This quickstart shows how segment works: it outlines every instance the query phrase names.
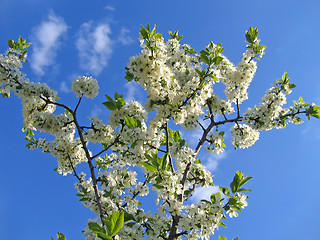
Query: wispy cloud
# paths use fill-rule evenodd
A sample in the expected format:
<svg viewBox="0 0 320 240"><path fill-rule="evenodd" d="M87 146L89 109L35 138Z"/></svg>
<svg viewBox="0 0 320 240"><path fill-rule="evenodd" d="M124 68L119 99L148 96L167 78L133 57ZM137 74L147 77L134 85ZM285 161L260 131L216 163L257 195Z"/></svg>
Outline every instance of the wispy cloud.
<svg viewBox="0 0 320 240"><path fill-rule="evenodd" d="M92 109L90 113L90 116L93 117L98 116L103 112L102 109L102 108L95 104Z"/></svg>
<svg viewBox="0 0 320 240"><path fill-rule="evenodd" d="M60 84L60 91L64 93L69 93L70 92L70 88L69 87L65 81L62 81Z"/></svg>
<svg viewBox="0 0 320 240"><path fill-rule="evenodd" d="M113 51L112 47L113 43L110 37L111 33L111 29L109 24L105 23L96 24L92 21L82 24L82 25L78 33L78 38L76 42L76 46L78 50L80 59L80 64L82 69L86 70L90 74L99 75L102 71L107 65Z"/></svg>
<svg viewBox="0 0 320 240"><path fill-rule="evenodd" d="M109 5L105 7L105 9L111 11L115 11L115 8L113 6L109 6Z"/></svg>
<svg viewBox="0 0 320 240"><path fill-rule="evenodd" d="M210 200L211 195L214 193L220 192L219 187L220 186L213 186L209 187L198 187L195 191L193 195L190 199L193 202L198 202L203 199Z"/></svg>
<svg viewBox="0 0 320 240"><path fill-rule="evenodd" d="M32 48L31 59L30 63L32 68L35 72L37 74L41 76L45 74L46 68L54 64L57 51L61 43L62 36L66 33L67 29L67 25L62 18L56 15L51 11L48 16L48 19L44 21L37 27L34 30L32 42L33 42Z"/></svg>
<svg viewBox="0 0 320 240"><path fill-rule="evenodd" d="M134 40L129 36L130 30L129 30L126 28L122 28L120 31L118 39L120 43L122 43L124 45L128 45L134 42Z"/></svg>
<svg viewBox="0 0 320 240"><path fill-rule="evenodd" d="M211 172L217 169L220 160L225 159L227 156L227 152L223 152L218 154L213 154L207 153L206 158L202 158L207 160L203 161L202 161L204 166L205 166L207 170Z"/></svg>
<svg viewBox="0 0 320 240"><path fill-rule="evenodd" d="M137 99L136 94L140 91L138 83L137 83L133 81L132 81L130 82L129 82L125 84L125 89L126 87L127 91L125 98L125 101L128 102L132 100L139 100L141 99Z"/></svg>

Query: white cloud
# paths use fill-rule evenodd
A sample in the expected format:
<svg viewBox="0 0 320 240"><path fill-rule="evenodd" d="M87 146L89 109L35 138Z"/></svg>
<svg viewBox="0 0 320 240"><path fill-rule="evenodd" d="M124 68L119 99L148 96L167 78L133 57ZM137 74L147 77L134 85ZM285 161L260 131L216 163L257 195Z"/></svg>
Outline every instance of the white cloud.
<svg viewBox="0 0 320 240"><path fill-rule="evenodd" d="M30 64L35 73L41 76L45 74L45 69L50 66L54 64L56 53L61 43L61 38L66 32L68 28L62 17L57 16L51 11L48 16L48 20L43 21L39 26L35 28L33 35L33 39L32 52Z"/></svg>
<svg viewBox="0 0 320 240"><path fill-rule="evenodd" d="M193 195L190 199L193 202L198 202L203 199L210 200L211 195L214 193L220 192L219 187L220 186L212 186L208 187L198 187L195 191Z"/></svg>
<svg viewBox="0 0 320 240"><path fill-rule="evenodd" d="M115 8L111 6L106 6L105 9L111 11L115 11Z"/></svg>
<svg viewBox="0 0 320 240"><path fill-rule="evenodd" d="M136 95L139 91L139 84L133 81L132 81L130 82L129 82L125 84L125 89L126 87L127 91L125 98L125 101L128 102L131 100L137 100Z"/></svg>
<svg viewBox="0 0 320 240"><path fill-rule="evenodd" d="M60 83L60 91L64 93L69 93L70 92L70 88L65 81L64 81Z"/></svg>
<svg viewBox="0 0 320 240"><path fill-rule="evenodd" d="M128 35L130 32L131 31L125 28L122 28L121 30L118 38L119 42L123 44L124 45L128 45L134 42L134 40Z"/></svg>
<svg viewBox="0 0 320 240"><path fill-rule="evenodd" d="M225 159L227 156L227 152L223 152L219 154L213 154L207 153L206 161L202 161L203 164L207 170L211 172L217 169L218 165L220 160Z"/></svg>
<svg viewBox="0 0 320 240"><path fill-rule="evenodd" d="M98 116L103 112L101 107L97 106L99 105L94 105L92 111L91 109L90 116L93 117Z"/></svg>
<svg viewBox="0 0 320 240"><path fill-rule="evenodd" d="M82 25L78 34L78 38L76 42L76 46L79 52L80 62L81 68L89 72L90 74L99 75L102 71L107 65L113 51L112 47L113 43L110 37L111 33L111 29L109 24L104 24L102 23L98 24L94 24L92 21L82 24Z"/></svg>

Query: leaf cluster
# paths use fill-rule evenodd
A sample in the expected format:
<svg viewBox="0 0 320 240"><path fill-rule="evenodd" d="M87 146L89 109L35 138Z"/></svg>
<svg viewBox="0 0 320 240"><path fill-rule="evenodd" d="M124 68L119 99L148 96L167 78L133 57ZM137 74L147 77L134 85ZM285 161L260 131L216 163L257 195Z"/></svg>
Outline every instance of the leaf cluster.
<svg viewBox="0 0 320 240"><path fill-rule="evenodd" d="M200 58L203 62L209 66L216 65L217 65L224 59L222 58L224 57L220 56L224 49L224 47L221 47L221 43L218 43L215 47L214 45L212 41L211 40L208 47L201 51L200 52Z"/></svg>
<svg viewBox="0 0 320 240"><path fill-rule="evenodd" d="M173 34L172 31L169 31L169 35L170 35L172 39L177 39L179 42L181 40L183 36L182 35L180 36L178 35L178 31L176 30Z"/></svg>
<svg viewBox="0 0 320 240"><path fill-rule="evenodd" d="M96 237L105 240L113 240L115 235L123 228L124 222L124 212L122 211L116 211L106 219L103 219L104 224L105 228L100 226L98 223L93 222L89 222L88 225L89 229L93 232L96 233Z"/></svg>
<svg viewBox="0 0 320 240"><path fill-rule="evenodd" d="M15 41L11 39L8 40L8 45L11 49L20 51L19 58L21 60L23 60L25 57L27 53L27 49L31 44L32 43L27 43L27 40L22 38L20 35L18 41ZM14 54L16 54L16 52L10 51L9 52L9 53Z"/></svg>
<svg viewBox="0 0 320 240"><path fill-rule="evenodd" d="M237 196L237 193L248 191L251 191L251 189L242 188L244 184L248 182L248 181L253 178L248 176L246 178L243 173L241 171L237 171L232 182L230 184L230 189L227 187L220 187L220 191L229 199L227 204L223 208L227 211L231 209L234 210L242 212L241 211L241 207L244 205L239 200Z"/></svg>
<svg viewBox="0 0 320 240"><path fill-rule="evenodd" d="M106 95L107 100L108 101L101 103L107 107L107 109L108 109L112 111L116 110L120 110L125 104L125 100L123 99L123 95L121 95L116 92L114 95L114 101L110 96Z"/></svg>
<svg viewBox="0 0 320 240"><path fill-rule="evenodd" d="M149 171L156 173L164 172L165 171L170 170L170 167L168 159L168 153L167 153L160 157L158 156L158 152L152 152L148 153L145 153L144 155L148 161L146 162L140 162L140 164L146 168Z"/></svg>

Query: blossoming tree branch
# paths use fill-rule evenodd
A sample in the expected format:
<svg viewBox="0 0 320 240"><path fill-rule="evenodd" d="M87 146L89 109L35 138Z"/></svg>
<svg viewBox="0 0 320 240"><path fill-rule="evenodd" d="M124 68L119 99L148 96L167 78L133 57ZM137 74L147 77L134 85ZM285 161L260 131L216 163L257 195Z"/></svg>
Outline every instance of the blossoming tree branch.
<svg viewBox="0 0 320 240"><path fill-rule="evenodd" d="M178 32L169 32L171 38L167 40L148 25L140 30L140 39L142 50L138 56L131 57L126 67L127 72L125 78L129 81L135 81L145 89L148 96L145 105L135 101L125 102L123 95L106 96L105 106L110 112L107 124L97 117L90 118L91 125L84 125L77 116L84 98L94 98L98 93L98 82L91 77L81 76L72 81L72 92L78 97L74 108L62 103L56 92L45 84L32 82L21 71L22 63L26 62L28 42L20 36L18 41L8 40L9 48L5 54L0 56L0 91L3 97L10 97L12 92L21 99L23 111L25 137L29 149L39 148L57 158L57 173L64 175L73 174L76 179L77 196L84 205L97 215L96 219L90 220L83 232L87 240L98 239L108 240L113 239L161 239L165 240L182 239L210 239L219 226L225 226L223 221L227 216L236 217L247 204L245 183L252 178L237 171L229 187L220 187L220 192L212 194L210 199L203 199L199 203L188 201L198 187L214 186L212 175L203 165L198 157L200 151L208 151L215 155L225 151L224 132L218 129L223 125L229 127L232 138L232 145L236 148L246 148L252 146L259 138L259 132L276 128L284 128L289 122L299 124L303 122L301 116L320 118L319 106L306 103L301 97L290 106L285 107L286 97L295 86L286 73L273 83L257 105L247 109L241 109L241 105L248 97L247 91L257 69L257 60L263 56L266 46L260 44L257 28L246 31L246 50L236 66L223 54L223 45L210 42L207 47L198 53L187 44L181 45ZM201 129L202 135L193 149L175 125L180 125L184 131ZM148 197L150 190L156 193L153 212L147 210L141 200ZM36 137L36 130L53 136L52 140ZM224 96L219 96L214 92L217 84L224 86ZM78 171L78 164L87 165L87 173ZM62 233L58 233L57 238L61 240L66 239ZM101 150L92 149L93 144L99 144ZM227 238L220 236L220 240Z"/></svg>

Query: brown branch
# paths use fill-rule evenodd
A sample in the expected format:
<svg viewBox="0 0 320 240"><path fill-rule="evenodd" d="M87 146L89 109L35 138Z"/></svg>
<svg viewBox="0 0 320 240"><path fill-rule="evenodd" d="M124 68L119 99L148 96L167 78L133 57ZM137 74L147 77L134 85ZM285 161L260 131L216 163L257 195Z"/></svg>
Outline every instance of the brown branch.
<svg viewBox="0 0 320 240"><path fill-rule="evenodd" d="M169 165L170 163L172 173L174 173L175 172L173 164L173 161L170 153L169 144L169 134L168 127L168 123L167 121L165 125L166 141L166 153L168 154L169 160Z"/></svg>
<svg viewBox="0 0 320 240"><path fill-rule="evenodd" d="M80 184L81 180L81 179L78 175L73 165L71 157L70 157L68 153L68 159L72 168L74 175L78 180Z"/></svg>
<svg viewBox="0 0 320 240"><path fill-rule="evenodd" d="M163 153L166 153L166 151L156 147L150 144L148 144L148 146L154 149Z"/></svg>
<svg viewBox="0 0 320 240"><path fill-rule="evenodd" d="M99 191L97 183L97 179L95 175L93 163L92 165L92 159L90 155L90 153L86 145L86 141L84 140L83 131L80 126L77 120L76 113L68 107L66 105L57 103L45 98L44 97L40 95L40 98L46 102L46 103L53 104L57 106L59 106L67 110L71 113L73 117L73 121L75 124L82 146L82 147L85 152L85 153L89 167L91 178L92 178L93 186L98 207L99 211L99 214L102 224L104 224L103 220L104 218L103 208L102 207L100 198Z"/></svg>

